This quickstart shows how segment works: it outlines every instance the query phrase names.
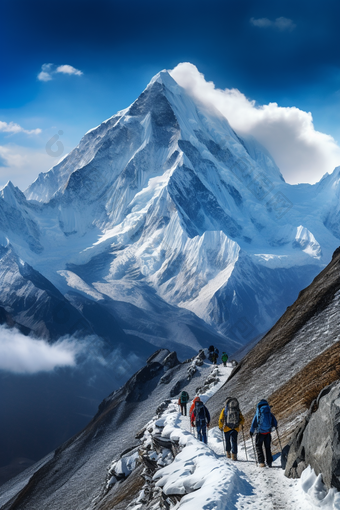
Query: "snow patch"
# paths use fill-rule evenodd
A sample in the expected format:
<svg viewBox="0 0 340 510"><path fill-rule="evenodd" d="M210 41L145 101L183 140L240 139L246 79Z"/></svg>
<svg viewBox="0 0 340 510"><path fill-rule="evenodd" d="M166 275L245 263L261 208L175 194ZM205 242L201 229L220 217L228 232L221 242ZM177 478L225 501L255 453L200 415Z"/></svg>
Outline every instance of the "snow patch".
<svg viewBox="0 0 340 510"><path fill-rule="evenodd" d="M334 488L328 490L325 486L322 480L322 474L316 475L313 469L309 466L301 473L300 488L311 504L313 509L334 510L340 510L340 493Z"/></svg>

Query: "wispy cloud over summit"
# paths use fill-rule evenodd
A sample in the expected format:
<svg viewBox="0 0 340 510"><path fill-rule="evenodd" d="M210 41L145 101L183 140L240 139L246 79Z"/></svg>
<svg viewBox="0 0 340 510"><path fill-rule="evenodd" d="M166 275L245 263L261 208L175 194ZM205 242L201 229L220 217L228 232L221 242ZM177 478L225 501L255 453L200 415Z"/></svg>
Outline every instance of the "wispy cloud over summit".
<svg viewBox="0 0 340 510"><path fill-rule="evenodd" d="M250 23L254 26L261 28L273 28L282 31L291 31L296 28L296 24L291 19L284 17L278 17L273 21L267 18L263 18L255 19L253 16L250 20Z"/></svg>
<svg viewBox="0 0 340 510"><path fill-rule="evenodd" d="M38 80L45 82L53 80L56 74L60 74L73 75L79 76L83 75L83 72L70 65L66 64L58 66L51 63L47 63L42 65L40 73L38 75Z"/></svg>
<svg viewBox="0 0 340 510"><path fill-rule="evenodd" d="M292 184L303 182L315 183L327 172L332 172L340 163L340 147L332 137L315 129L312 114L294 106L288 107L282 107L274 102L258 106L255 101L249 99L237 89L218 89L213 82L207 82L204 77L192 63L181 63L171 71L172 77L190 94L208 107L212 105L220 111L228 120L233 128L242 135L251 135L267 148L279 167L285 179Z"/></svg>

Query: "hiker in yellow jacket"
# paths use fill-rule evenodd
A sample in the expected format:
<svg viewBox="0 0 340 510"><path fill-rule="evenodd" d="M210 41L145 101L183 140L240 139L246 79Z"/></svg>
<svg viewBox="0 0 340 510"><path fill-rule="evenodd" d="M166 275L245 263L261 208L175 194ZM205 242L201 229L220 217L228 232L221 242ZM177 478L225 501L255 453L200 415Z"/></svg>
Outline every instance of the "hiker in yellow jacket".
<svg viewBox="0 0 340 510"><path fill-rule="evenodd" d="M225 443L226 456L234 461L238 460L237 459L237 439L240 426L242 427L244 422L244 417L240 411L239 404L236 398L227 397L225 405L220 414L219 421L219 427L223 434L225 439L224 443Z"/></svg>

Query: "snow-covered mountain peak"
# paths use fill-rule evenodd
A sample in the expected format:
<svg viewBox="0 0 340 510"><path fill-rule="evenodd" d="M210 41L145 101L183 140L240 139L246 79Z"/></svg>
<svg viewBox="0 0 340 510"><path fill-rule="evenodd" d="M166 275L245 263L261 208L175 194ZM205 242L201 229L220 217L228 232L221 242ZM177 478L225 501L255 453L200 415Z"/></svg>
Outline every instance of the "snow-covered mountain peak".
<svg viewBox="0 0 340 510"><path fill-rule="evenodd" d="M14 186L12 182L8 181L6 185L0 190L0 197L8 203L9 205L16 206L18 202L20 203L24 201L25 201L25 196L18 187Z"/></svg>
<svg viewBox="0 0 340 510"><path fill-rule="evenodd" d="M12 210L9 223L7 208L0 209L4 217L5 233L22 259L35 266L62 291L86 289L86 294L102 301L106 297L148 310L153 309L156 299L162 300L157 306L160 311L165 304L188 309L225 333L239 317L252 317L253 330L264 331L295 297L329 259L340 238L337 172L317 185L290 185L286 183L271 156L255 139L244 139L235 132L221 113L200 103L175 81L167 71L160 71L133 103L85 134L78 146L46 174L41 174L26 192L26 198L17 196L10 186L5 192L15 197L22 227L16 228L15 215ZM19 244L21 230L26 232L25 243ZM275 300L281 303L272 309Z"/></svg>
<svg viewBox="0 0 340 510"><path fill-rule="evenodd" d="M181 90L183 90L172 77L168 71L166 70L162 70L153 77L149 83L147 87L147 89L153 86L153 84L157 82L158 83L162 84L167 88L173 92L176 93L180 93Z"/></svg>

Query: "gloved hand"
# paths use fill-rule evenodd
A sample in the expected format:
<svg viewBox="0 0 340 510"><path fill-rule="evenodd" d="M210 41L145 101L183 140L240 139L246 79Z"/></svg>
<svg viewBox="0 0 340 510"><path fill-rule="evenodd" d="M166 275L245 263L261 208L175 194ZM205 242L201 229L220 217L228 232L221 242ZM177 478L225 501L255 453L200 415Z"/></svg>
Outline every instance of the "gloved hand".
<svg viewBox="0 0 340 510"><path fill-rule="evenodd" d="M192 421L191 426L194 427L195 427L195 425Z"/></svg>
<svg viewBox="0 0 340 510"><path fill-rule="evenodd" d="M254 433L250 431L250 437L253 437Z"/></svg>

